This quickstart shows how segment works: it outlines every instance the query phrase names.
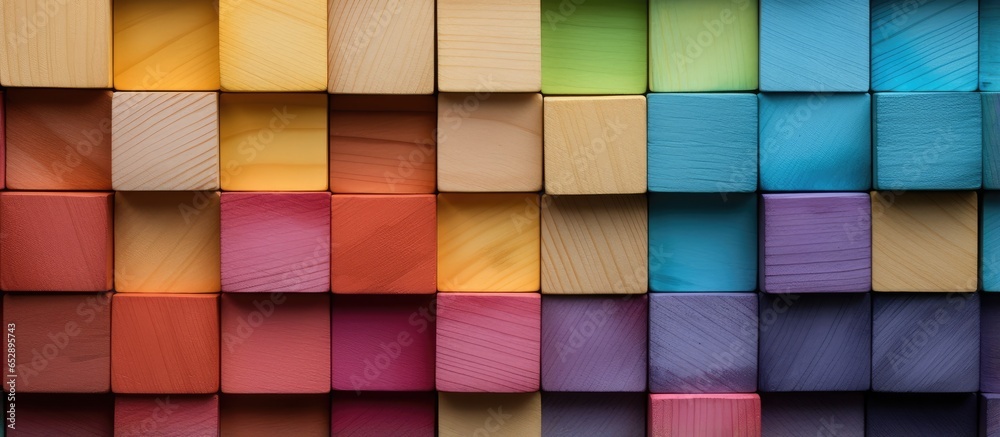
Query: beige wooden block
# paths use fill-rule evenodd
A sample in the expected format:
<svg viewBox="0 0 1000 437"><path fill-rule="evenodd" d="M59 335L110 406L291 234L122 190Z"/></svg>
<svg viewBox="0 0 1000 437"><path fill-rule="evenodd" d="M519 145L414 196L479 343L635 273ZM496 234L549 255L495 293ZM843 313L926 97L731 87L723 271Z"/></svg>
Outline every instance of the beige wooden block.
<svg viewBox="0 0 1000 437"><path fill-rule="evenodd" d="M440 392L438 401L438 436L445 437L482 436L501 437L528 437L541 436L541 396L540 392L528 393L452 393Z"/></svg>
<svg viewBox="0 0 1000 437"><path fill-rule="evenodd" d="M950 292L957 291L971 292L977 290L978 234L978 213L977 192L872 192L872 286L874 291L897 291L901 292L922 291Z"/></svg>
<svg viewBox="0 0 1000 437"><path fill-rule="evenodd" d="M441 93L438 102L438 186L440 191L471 192L519 192L540 191L542 184L542 117L543 100L541 94L493 94L481 99L474 93Z"/></svg>
<svg viewBox="0 0 1000 437"><path fill-rule="evenodd" d="M338 94L430 94L434 92L434 0L329 0L329 55L328 92Z"/></svg>
<svg viewBox="0 0 1000 437"><path fill-rule="evenodd" d="M214 190L219 188L219 145L218 94L213 92L115 92L112 101L112 185L115 190L136 191L188 190Z"/></svg>
<svg viewBox="0 0 1000 437"><path fill-rule="evenodd" d="M545 192L549 194L629 194L644 193L646 189L646 100L644 96L603 96L599 97L544 97L544 150Z"/></svg>

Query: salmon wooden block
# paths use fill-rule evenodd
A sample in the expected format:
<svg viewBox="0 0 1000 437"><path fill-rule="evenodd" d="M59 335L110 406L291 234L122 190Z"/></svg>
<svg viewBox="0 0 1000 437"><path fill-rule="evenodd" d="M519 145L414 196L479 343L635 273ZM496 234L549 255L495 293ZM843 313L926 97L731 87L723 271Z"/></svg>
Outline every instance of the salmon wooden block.
<svg viewBox="0 0 1000 437"><path fill-rule="evenodd" d="M326 394L292 395L223 395L220 400L220 437L264 437L282 435L309 437L320 437L329 436L331 431L330 416L330 396Z"/></svg>
<svg viewBox="0 0 1000 437"><path fill-rule="evenodd" d="M587 435L626 436L644 436L646 431L646 407L648 394L642 393L584 393L562 392L543 392L542 397L542 434L558 436Z"/></svg>
<svg viewBox="0 0 1000 437"><path fill-rule="evenodd" d="M649 399L649 412L648 433L649 437L665 437L699 435L713 435L761 437L761 403L758 394L650 394Z"/></svg>
<svg viewBox="0 0 1000 437"><path fill-rule="evenodd" d="M119 395L115 397L115 408L114 415L115 437L139 437L151 435L178 435L212 437L218 436L219 422L219 395L176 395L172 396L140 395Z"/></svg>
<svg viewBox="0 0 1000 437"><path fill-rule="evenodd" d="M443 437L461 437L479 434L501 437L540 437L542 433L542 394L538 392L532 393L450 393L440 392L438 396L438 436Z"/></svg>
<svg viewBox="0 0 1000 437"><path fill-rule="evenodd" d="M405 393L401 392L389 393L368 392L358 394L351 392L335 392L332 399L332 415L331 420L333 436L385 436L402 434L412 437L435 437L436 394L432 392Z"/></svg>
<svg viewBox="0 0 1000 437"><path fill-rule="evenodd" d="M6 428L6 435L13 437L42 437L53 436L108 437L114 434L114 400L111 394L39 394L17 393L14 404L16 420L14 429Z"/></svg>
<svg viewBox="0 0 1000 437"><path fill-rule="evenodd" d="M977 435L977 395L973 393L947 394L918 394L870 393L866 403L866 437L928 436L940 436L973 437Z"/></svg>
<svg viewBox="0 0 1000 437"><path fill-rule="evenodd" d="M859 392L835 393L801 392L797 393L767 393L761 394L762 437L811 436L865 437L865 403L864 394Z"/></svg>

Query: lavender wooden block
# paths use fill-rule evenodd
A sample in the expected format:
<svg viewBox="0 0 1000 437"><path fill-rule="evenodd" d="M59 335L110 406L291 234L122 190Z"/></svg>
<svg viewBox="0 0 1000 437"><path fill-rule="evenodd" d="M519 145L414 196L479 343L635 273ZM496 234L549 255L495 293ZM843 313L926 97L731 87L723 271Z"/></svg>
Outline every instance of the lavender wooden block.
<svg viewBox="0 0 1000 437"><path fill-rule="evenodd" d="M980 382L979 391L990 393L1000 393L1000 295L991 293L985 293L981 295L980 342Z"/></svg>
<svg viewBox="0 0 1000 437"><path fill-rule="evenodd" d="M977 397L975 393L952 394L903 394L869 393L866 411L866 436L871 437L975 437L977 433Z"/></svg>
<svg viewBox="0 0 1000 437"><path fill-rule="evenodd" d="M982 437L1000 437L1000 394L992 393L982 393L980 396L979 408L980 407L979 417L980 421L979 425L980 427L979 435Z"/></svg>
<svg viewBox="0 0 1000 437"><path fill-rule="evenodd" d="M847 393L822 392L824 393L761 393L762 437L815 436L864 437L865 429L865 411L864 394L859 392Z"/></svg>
<svg viewBox="0 0 1000 437"><path fill-rule="evenodd" d="M643 393L594 393L542 392L542 436L547 437L612 436L643 436L646 431L646 409L647 395Z"/></svg>

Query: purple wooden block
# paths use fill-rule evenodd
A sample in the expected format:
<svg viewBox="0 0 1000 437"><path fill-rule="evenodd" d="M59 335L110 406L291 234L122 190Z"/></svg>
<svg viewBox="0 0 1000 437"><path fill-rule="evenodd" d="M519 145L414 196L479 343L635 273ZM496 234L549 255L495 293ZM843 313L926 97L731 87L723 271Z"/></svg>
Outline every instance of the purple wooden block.
<svg viewBox="0 0 1000 437"><path fill-rule="evenodd" d="M544 391L633 392L643 392L646 388L647 295L627 295L623 297L595 296L560 296L548 295L542 298L541 383Z"/></svg>
<svg viewBox="0 0 1000 437"><path fill-rule="evenodd" d="M762 437L826 436L849 437L864 437L865 427L864 394L859 392L853 393L769 393L761 394Z"/></svg>
<svg viewBox="0 0 1000 437"><path fill-rule="evenodd" d="M757 296L749 293L656 293L650 295L649 366L650 371L649 384L651 393L739 393L754 392L757 387Z"/></svg>
<svg viewBox="0 0 1000 437"><path fill-rule="evenodd" d="M605 436L644 436L646 431L646 411L647 395L643 393L594 393L542 392L542 436L549 437Z"/></svg>
<svg viewBox="0 0 1000 437"><path fill-rule="evenodd" d="M980 397L980 413L979 415L980 437L1000 437L1000 394L990 393L982 393Z"/></svg>
<svg viewBox="0 0 1000 437"><path fill-rule="evenodd" d="M870 294L837 293L833 294L760 294L760 390L765 392L780 391L863 391L869 389L871 354L871 317Z"/></svg>
<svg viewBox="0 0 1000 437"><path fill-rule="evenodd" d="M884 392L910 392L939 393L974 392L979 389L980 336L979 296L975 293L875 293L873 309L872 360L872 390Z"/></svg>
<svg viewBox="0 0 1000 437"><path fill-rule="evenodd" d="M769 293L865 292L871 289L871 200L867 193L809 193L805 194L763 194L760 212L760 259L759 277L762 290Z"/></svg>
<svg viewBox="0 0 1000 437"><path fill-rule="evenodd" d="M871 437L945 437L975 437L977 433L977 397L975 393L952 394L904 394L870 393L866 410L866 436Z"/></svg>
<svg viewBox="0 0 1000 437"><path fill-rule="evenodd" d="M980 333L981 337L980 384L979 391L989 393L1000 393L1000 293L984 293L980 296L981 302L981 326Z"/></svg>

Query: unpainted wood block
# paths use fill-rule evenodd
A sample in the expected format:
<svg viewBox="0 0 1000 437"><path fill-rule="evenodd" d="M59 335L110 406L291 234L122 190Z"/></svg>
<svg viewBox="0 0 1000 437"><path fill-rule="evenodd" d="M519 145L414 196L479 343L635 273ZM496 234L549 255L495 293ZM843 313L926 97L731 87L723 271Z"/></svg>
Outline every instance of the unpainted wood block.
<svg viewBox="0 0 1000 437"><path fill-rule="evenodd" d="M980 91L1000 91L1000 2L993 0L981 0L979 4L979 48L979 62L978 67Z"/></svg>
<svg viewBox="0 0 1000 437"><path fill-rule="evenodd" d="M980 297L981 304L980 311L980 376L979 391L986 393L1000 393L1000 294L992 293L983 293Z"/></svg>
<svg viewBox="0 0 1000 437"><path fill-rule="evenodd" d="M542 433L542 397L540 392L528 393L451 393L439 392L438 397L438 435L442 437L456 437L480 434L501 437L540 437Z"/></svg>
<svg viewBox="0 0 1000 437"><path fill-rule="evenodd" d="M940 436L973 437L977 436L977 395L973 393L949 394L916 394L870 393L866 403L866 436L871 437L922 436Z"/></svg>
<svg viewBox="0 0 1000 437"><path fill-rule="evenodd" d="M863 393L761 393L762 437L809 436L865 437L865 401Z"/></svg>
<svg viewBox="0 0 1000 437"><path fill-rule="evenodd" d="M542 397L542 434L546 436L567 437L588 435L640 436L646 433L646 413L647 395L643 393L597 393L543 392Z"/></svg>
<svg viewBox="0 0 1000 437"><path fill-rule="evenodd" d="M265 437L279 435L291 435L305 437L329 437L331 430L330 394L288 394L242 395L222 394L220 401L220 437Z"/></svg>
<svg viewBox="0 0 1000 437"><path fill-rule="evenodd" d="M390 393L368 392L364 393L342 392L334 392L332 400L332 415L331 419L333 436L355 436L376 435L380 436L395 435L402 433L411 437L435 437L437 395L433 392L404 392Z"/></svg>
<svg viewBox="0 0 1000 437"><path fill-rule="evenodd" d="M648 433L649 437L664 437L698 435L715 435L761 437L761 404L758 394L650 394L649 399L649 412Z"/></svg>
<svg viewBox="0 0 1000 437"><path fill-rule="evenodd" d="M219 395L185 395L165 396L143 395L119 395L115 397L115 408L114 415L115 437L139 437L151 435L178 435L212 437L218 436L219 422Z"/></svg>
<svg viewBox="0 0 1000 437"><path fill-rule="evenodd" d="M981 393L979 400L979 417L980 421L979 436L986 437L995 437L1000 436L1000 394L992 393Z"/></svg>
<svg viewBox="0 0 1000 437"><path fill-rule="evenodd" d="M14 404L16 420L14 429L6 429L6 435L13 437L40 437L55 436L106 437L113 434L114 420L113 416L114 400L112 394L43 394L17 393Z"/></svg>
<svg viewBox="0 0 1000 437"><path fill-rule="evenodd" d="M980 92L982 111L982 133L983 189L1000 189L1000 93L992 92ZM1000 81L997 88L1000 89Z"/></svg>

